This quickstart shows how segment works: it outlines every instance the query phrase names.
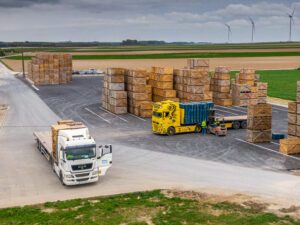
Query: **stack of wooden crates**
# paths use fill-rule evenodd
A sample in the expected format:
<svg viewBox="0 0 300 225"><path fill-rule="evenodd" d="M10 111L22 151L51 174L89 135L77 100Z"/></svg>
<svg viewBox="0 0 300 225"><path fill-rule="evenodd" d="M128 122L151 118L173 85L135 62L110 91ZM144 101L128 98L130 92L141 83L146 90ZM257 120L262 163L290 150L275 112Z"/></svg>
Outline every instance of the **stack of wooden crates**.
<svg viewBox="0 0 300 225"><path fill-rule="evenodd" d="M37 54L28 64L28 69L27 78L31 80L35 85L64 84L69 83L72 79L72 55L68 54Z"/></svg>
<svg viewBox="0 0 300 225"><path fill-rule="evenodd" d="M257 93L258 102L259 104L266 103L267 103L267 95L268 87L268 83L261 82L257 82L256 86L257 85L258 92Z"/></svg>
<svg viewBox="0 0 300 225"><path fill-rule="evenodd" d="M257 75L255 70L253 69L241 69L239 73L237 74L233 84L232 85L232 91L233 105L240 106L256 105L258 102L258 88L256 84L257 81L259 76Z"/></svg>
<svg viewBox="0 0 300 225"><path fill-rule="evenodd" d="M300 153L300 81L298 81L297 84L297 97L296 102L290 102L288 105L288 138L286 139L280 140L280 151L285 154L296 154Z"/></svg>
<svg viewBox="0 0 300 225"><path fill-rule="evenodd" d="M152 87L152 99L154 102L158 102L167 100L176 101L178 102L179 100L176 96L176 90L173 89L173 68L167 67L152 67L149 76L149 83Z"/></svg>
<svg viewBox="0 0 300 225"><path fill-rule="evenodd" d="M227 106L231 106L232 104L231 90L230 79L230 69L227 67L216 67L215 71L211 79L210 88L212 92L213 101L216 105Z"/></svg>
<svg viewBox="0 0 300 225"><path fill-rule="evenodd" d="M125 90L125 70L121 68L109 68L104 76L102 94L102 104L103 108L107 109L107 110L116 114L126 114L127 112L127 93Z"/></svg>
<svg viewBox="0 0 300 225"><path fill-rule="evenodd" d="M272 106L269 104L258 104L256 105L249 105L248 107L248 111L247 132L247 141L253 143L258 143L269 142L271 141L272 131L271 132L272 126Z"/></svg>
<svg viewBox="0 0 300 225"><path fill-rule="evenodd" d="M188 69L193 69L209 71L209 59L195 58L191 58L187 60L187 65Z"/></svg>
<svg viewBox="0 0 300 225"><path fill-rule="evenodd" d="M128 98L128 111L133 114L140 117L144 118L148 118L152 116L152 89L151 85L147 85L148 74L146 70L126 70L125 75L125 88L127 92Z"/></svg>
<svg viewBox="0 0 300 225"><path fill-rule="evenodd" d="M179 98L180 102L207 101L212 101L212 93L210 90L210 79L207 68L202 68L200 69L178 69L174 70L174 87L177 93L177 97Z"/></svg>

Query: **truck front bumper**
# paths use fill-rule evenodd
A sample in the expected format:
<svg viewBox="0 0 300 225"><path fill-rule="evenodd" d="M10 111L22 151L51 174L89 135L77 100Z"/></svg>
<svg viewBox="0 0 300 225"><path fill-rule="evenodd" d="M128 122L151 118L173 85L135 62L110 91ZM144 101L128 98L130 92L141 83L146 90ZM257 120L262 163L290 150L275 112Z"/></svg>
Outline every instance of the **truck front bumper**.
<svg viewBox="0 0 300 225"><path fill-rule="evenodd" d="M63 180L65 185L70 186L72 186L77 185L90 183L97 182L99 178L98 173L97 174L92 172L86 173L78 173L69 175L65 175L64 180Z"/></svg>

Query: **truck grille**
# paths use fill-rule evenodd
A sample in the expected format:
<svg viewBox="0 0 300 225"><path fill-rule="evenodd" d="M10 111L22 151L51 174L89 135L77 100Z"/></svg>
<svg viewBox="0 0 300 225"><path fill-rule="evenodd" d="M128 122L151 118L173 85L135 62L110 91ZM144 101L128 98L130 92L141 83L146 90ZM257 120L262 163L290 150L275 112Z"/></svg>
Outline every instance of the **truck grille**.
<svg viewBox="0 0 300 225"><path fill-rule="evenodd" d="M80 178L81 177L85 177L89 176L89 173L84 173L80 174L75 174L75 176Z"/></svg>
<svg viewBox="0 0 300 225"><path fill-rule="evenodd" d="M84 170L91 169L93 164L91 163L87 164L83 164L77 165L72 165L72 170L76 171L80 170Z"/></svg>

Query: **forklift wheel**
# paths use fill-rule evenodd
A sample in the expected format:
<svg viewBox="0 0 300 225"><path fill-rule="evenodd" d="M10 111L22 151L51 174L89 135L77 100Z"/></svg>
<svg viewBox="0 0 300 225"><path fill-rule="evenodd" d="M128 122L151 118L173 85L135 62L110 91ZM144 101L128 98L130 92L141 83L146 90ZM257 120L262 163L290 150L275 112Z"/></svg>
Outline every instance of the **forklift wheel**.
<svg viewBox="0 0 300 225"><path fill-rule="evenodd" d="M167 130L167 134L168 136L172 136L175 135L176 131L175 133L175 128L173 127L169 127Z"/></svg>
<svg viewBox="0 0 300 225"><path fill-rule="evenodd" d="M200 125L198 123L195 128L195 133L201 133L202 129Z"/></svg>

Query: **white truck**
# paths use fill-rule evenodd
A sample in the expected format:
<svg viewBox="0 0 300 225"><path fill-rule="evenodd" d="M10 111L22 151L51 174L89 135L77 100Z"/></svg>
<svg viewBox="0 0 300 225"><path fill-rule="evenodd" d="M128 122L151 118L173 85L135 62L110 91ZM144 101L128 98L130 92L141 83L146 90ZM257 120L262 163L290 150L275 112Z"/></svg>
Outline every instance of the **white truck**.
<svg viewBox="0 0 300 225"><path fill-rule="evenodd" d="M104 176L112 164L112 145L102 145L97 147L94 139L90 136L88 128L80 122L76 122L72 120L63 120L58 122L58 124L50 126L52 131L46 132L33 132L37 142L37 148L46 158L51 164L54 172L56 173L63 185L76 185L97 182L100 176Z"/></svg>

